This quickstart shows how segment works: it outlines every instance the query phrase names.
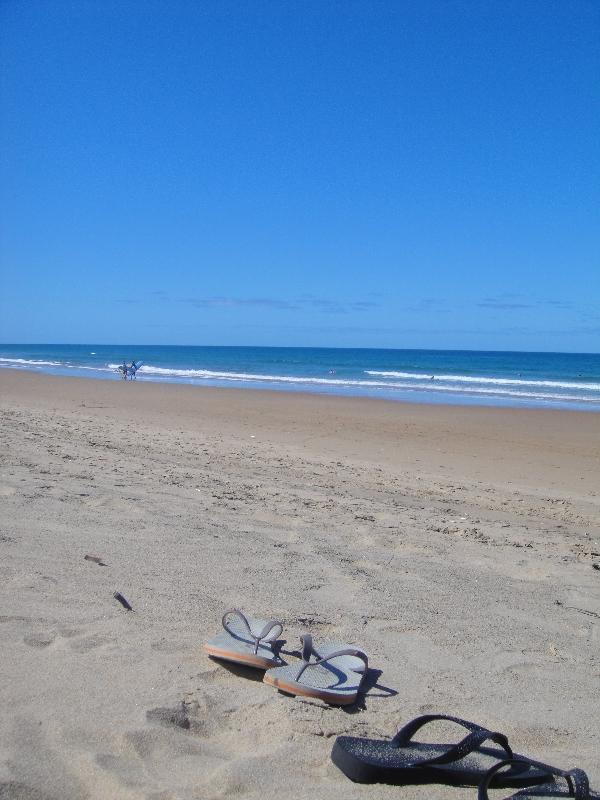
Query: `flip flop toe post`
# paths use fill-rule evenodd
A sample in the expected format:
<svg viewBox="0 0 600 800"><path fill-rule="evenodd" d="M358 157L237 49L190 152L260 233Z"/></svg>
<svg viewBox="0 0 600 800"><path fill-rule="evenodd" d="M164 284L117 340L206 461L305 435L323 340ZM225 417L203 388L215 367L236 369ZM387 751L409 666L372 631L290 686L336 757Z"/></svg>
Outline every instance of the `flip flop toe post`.
<svg viewBox="0 0 600 800"><path fill-rule="evenodd" d="M246 615L237 608L224 613L222 620L223 630L203 646L205 653L211 657L265 670L280 665L284 663L273 649L273 645L282 634L283 626L280 621L256 619Z"/></svg>

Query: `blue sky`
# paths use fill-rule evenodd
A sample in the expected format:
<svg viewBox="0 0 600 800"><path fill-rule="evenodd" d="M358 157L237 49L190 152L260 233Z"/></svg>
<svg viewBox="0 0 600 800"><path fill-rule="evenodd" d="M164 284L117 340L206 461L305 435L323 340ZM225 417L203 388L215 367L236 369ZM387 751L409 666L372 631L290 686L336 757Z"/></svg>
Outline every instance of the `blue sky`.
<svg viewBox="0 0 600 800"><path fill-rule="evenodd" d="M600 5L596 0L360 2L204 2L5 0L0 5L1 126L0 131L1 288L0 341L292 345L600 351Z"/></svg>

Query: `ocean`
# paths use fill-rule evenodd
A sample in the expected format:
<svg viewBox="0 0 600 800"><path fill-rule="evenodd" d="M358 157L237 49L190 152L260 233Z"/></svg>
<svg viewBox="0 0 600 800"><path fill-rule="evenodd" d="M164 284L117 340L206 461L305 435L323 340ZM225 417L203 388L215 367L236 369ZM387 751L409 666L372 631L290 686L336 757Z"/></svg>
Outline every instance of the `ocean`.
<svg viewBox="0 0 600 800"><path fill-rule="evenodd" d="M120 380L118 366L125 361L143 362L136 380L223 387L253 388L379 398L410 402L557 408L600 411L600 354L417 350L254 347L155 346L147 345L87 345L0 345L0 367L35 371L58 375L90 377L109 380Z"/></svg>

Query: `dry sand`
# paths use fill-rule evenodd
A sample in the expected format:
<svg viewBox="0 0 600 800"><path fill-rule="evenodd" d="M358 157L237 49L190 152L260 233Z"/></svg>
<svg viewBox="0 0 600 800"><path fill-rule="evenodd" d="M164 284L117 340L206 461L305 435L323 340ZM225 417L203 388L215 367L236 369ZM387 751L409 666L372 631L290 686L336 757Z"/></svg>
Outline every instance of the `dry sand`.
<svg viewBox="0 0 600 800"><path fill-rule="evenodd" d="M402 723L423 712L453 713L507 733L516 750L561 766L581 766L600 785L600 414L412 405L381 401L64 378L1 370L0 537L0 797L33 800L221 798L476 798L473 788L360 786L350 783L328 758L336 734L391 736ZM222 612L231 606L282 619L290 649L304 630L353 642L369 651L372 668L365 697L346 711L280 694L260 682L261 673L225 667L202 655L201 643L218 630ZM128 613L112 596L120 590L135 610ZM106 566L84 558L97 555Z"/></svg>

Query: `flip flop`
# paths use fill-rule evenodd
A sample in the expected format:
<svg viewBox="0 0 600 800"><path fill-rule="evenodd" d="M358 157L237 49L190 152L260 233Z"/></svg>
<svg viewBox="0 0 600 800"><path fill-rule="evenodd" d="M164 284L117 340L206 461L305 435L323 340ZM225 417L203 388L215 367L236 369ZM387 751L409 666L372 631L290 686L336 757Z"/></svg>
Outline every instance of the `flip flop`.
<svg viewBox="0 0 600 800"><path fill-rule="evenodd" d="M577 800L587 800L591 798L588 779L586 773L580 769L574 769L566 771L545 765L539 764L536 766L543 767L549 774L563 780L559 781L553 780L518 792L505 800L541 800L545 798L560 798L571 797ZM486 774L478 788L478 800L489 800L487 790L492 783L496 783L497 778L501 777L498 773L505 767L517 764L529 764L533 763L516 759L508 759L495 764Z"/></svg>
<svg viewBox="0 0 600 800"><path fill-rule="evenodd" d="M352 648L345 648L331 652L311 662L311 657L316 655L312 642L312 638L308 633L301 637L302 647L302 662L267 670L263 678L265 683L289 694L320 699L332 705L347 705L355 702L363 679L368 669L368 658L362 651ZM364 667L361 675L348 666L348 658L359 660Z"/></svg>
<svg viewBox="0 0 600 800"><path fill-rule="evenodd" d="M495 785L523 786L541 782L548 779L549 774L522 756L514 756L506 738L503 734L490 731L474 723L451 716L441 715L425 715L416 718L399 730L392 740L376 740L344 736L337 737L333 747L331 757L334 763L353 781L365 783L388 783L397 784L433 782L460 785L478 785L488 771L499 759L516 758L520 763L496 778ZM471 732L456 744L436 744L415 742L411 739L419 729L434 720L443 720L455 722ZM498 745L501 749L482 746L488 740Z"/></svg>
<svg viewBox="0 0 600 800"><path fill-rule="evenodd" d="M238 609L226 611L222 618L223 631L218 634L203 646L204 651L212 657L261 669L266 669L284 664L281 658L273 651L272 646L284 630L281 621L256 619L245 615Z"/></svg>

